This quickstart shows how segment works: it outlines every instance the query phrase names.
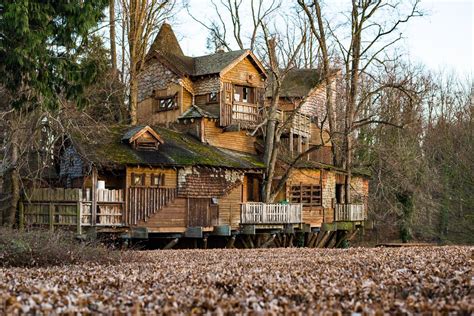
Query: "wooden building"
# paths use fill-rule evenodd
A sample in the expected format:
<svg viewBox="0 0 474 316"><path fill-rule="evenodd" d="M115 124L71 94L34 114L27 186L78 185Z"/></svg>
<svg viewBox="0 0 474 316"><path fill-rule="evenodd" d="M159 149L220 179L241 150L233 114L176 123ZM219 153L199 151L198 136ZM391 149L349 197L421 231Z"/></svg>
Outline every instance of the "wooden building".
<svg viewBox="0 0 474 316"><path fill-rule="evenodd" d="M343 205L344 170L332 166L331 147L324 125L317 124L325 112L325 89L317 75L317 70L293 70L283 84L282 100L279 112L283 121L296 107L298 111L285 133L277 170L282 171L295 155L311 145L325 143L322 148L299 163L292 171L285 186L274 203L261 203L260 196L263 168L260 135L250 133L264 118L266 100L265 89L268 79L265 70L256 56L248 50L221 52L195 58L184 55L169 24L163 24L148 54L139 82L138 126L114 126L98 132L91 140L72 135L62 150L59 172L65 188L37 189L27 193L20 215L21 226L40 224L57 225L76 225L80 233L86 230L123 233L130 238L147 238L151 236L202 238L207 240L207 236L225 236L231 246L238 236L257 236L261 233L270 234L268 240L240 238L241 245L289 245L295 233L304 233L306 246L327 246L340 244L342 237L362 226L367 216L368 179L364 176L354 175L352 185L355 204ZM175 246L177 240L173 240L167 247Z"/></svg>

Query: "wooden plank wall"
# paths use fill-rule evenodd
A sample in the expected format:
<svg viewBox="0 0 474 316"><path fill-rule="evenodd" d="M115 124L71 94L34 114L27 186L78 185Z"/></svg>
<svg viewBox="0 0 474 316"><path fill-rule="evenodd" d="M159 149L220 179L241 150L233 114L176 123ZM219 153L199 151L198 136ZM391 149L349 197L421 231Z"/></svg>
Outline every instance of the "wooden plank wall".
<svg viewBox="0 0 474 316"><path fill-rule="evenodd" d="M289 199L290 197L290 189L292 184L298 185L303 184L303 185L320 184L322 181L322 175L320 170L300 169L295 169L291 174L289 179L287 183L287 187L286 198ZM325 209L319 206L314 206L310 207L303 207L302 221L309 224L313 227L320 227L324 219L327 214L333 213L332 209Z"/></svg>
<svg viewBox="0 0 474 316"><path fill-rule="evenodd" d="M243 186L239 185L228 193L225 197L222 197L219 201L219 225L230 225L232 229L236 229L239 227L240 219L240 212L241 204L243 200L242 191L243 193Z"/></svg>
<svg viewBox="0 0 474 316"><path fill-rule="evenodd" d="M222 81L226 81L241 85L260 87L264 87L264 82L262 81L263 77L259 73L258 68L254 65L249 57L246 58L237 63L234 67L225 73L224 73L222 77ZM252 75L252 80L247 80L249 79L248 75Z"/></svg>
<svg viewBox="0 0 474 316"><path fill-rule="evenodd" d="M166 89L155 91L155 97L162 97L171 96L178 92L178 108L174 110L164 111L153 113L153 103L157 101L152 97L146 99L139 103L137 107L137 120L142 124L150 124L148 125L159 124L172 123L176 122L178 117L183 113L185 107L183 105L183 87L177 84L170 84L168 88ZM189 102L189 96L186 96L187 100L186 102Z"/></svg>
<svg viewBox="0 0 474 316"><path fill-rule="evenodd" d="M150 232L183 232L186 228L186 206L187 200L184 198L177 198L171 202L156 213L149 217L147 221L140 221L138 225L142 227L147 227Z"/></svg>
<svg viewBox="0 0 474 316"><path fill-rule="evenodd" d="M222 128L218 127L216 122L211 121L206 119L204 123L204 138L210 145L214 146L252 154L256 154L255 143L257 137L247 136L245 131L226 132L224 133Z"/></svg>

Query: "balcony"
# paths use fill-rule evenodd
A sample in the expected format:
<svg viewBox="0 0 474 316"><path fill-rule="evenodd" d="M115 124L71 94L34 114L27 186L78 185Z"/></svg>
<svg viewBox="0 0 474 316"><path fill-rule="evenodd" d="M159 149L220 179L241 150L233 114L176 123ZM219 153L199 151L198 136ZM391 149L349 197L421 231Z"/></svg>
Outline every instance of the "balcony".
<svg viewBox="0 0 474 316"><path fill-rule="evenodd" d="M244 128L251 128L256 126L261 120L261 115L259 111L258 105L256 104L241 102L234 101L232 105L232 124L240 124Z"/></svg>
<svg viewBox="0 0 474 316"><path fill-rule="evenodd" d="M310 117L299 112L295 112L285 131L289 133L293 133L293 134L302 136L308 138L311 136L311 119ZM283 123L287 121L293 113L295 111L289 111L277 110L277 116L278 120Z"/></svg>
<svg viewBox="0 0 474 316"><path fill-rule="evenodd" d="M268 224L298 224L302 223L302 204L275 204L252 202L242 204L241 209L241 224L265 225Z"/></svg>
<svg viewBox="0 0 474 316"><path fill-rule="evenodd" d="M365 205L363 204L336 204L335 211L335 221L363 221L367 219L366 217L365 210Z"/></svg>

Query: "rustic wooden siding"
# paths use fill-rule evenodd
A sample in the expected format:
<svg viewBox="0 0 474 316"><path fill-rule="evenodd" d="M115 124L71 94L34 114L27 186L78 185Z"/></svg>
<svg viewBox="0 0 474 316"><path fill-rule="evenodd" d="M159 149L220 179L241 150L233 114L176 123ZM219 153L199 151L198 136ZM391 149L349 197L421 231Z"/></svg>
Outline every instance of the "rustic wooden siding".
<svg viewBox="0 0 474 316"><path fill-rule="evenodd" d="M222 128L218 127L216 122L211 121L206 119L204 123L204 138L210 145L214 146L252 154L256 154L255 145L256 137L248 136L245 131L228 132L224 132Z"/></svg>
<svg viewBox="0 0 474 316"><path fill-rule="evenodd" d="M183 113L187 110L192 106L192 95L190 92L183 88L182 107L182 111Z"/></svg>
<svg viewBox="0 0 474 316"><path fill-rule="evenodd" d="M155 91L154 97L153 97L149 97L138 103L137 108L137 120L142 124L146 124L150 125L159 124L171 123L176 122L178 117L184 112L183 101L183 87L178 84L174 83L170 83L166 88ZM155 97L160 97L172 96L178 92L178 108L174 110L164 111L153 113L153 104L156 100Z"/></svg>
<svg viewBox="0 0 474 316"><path fill-rule="evenodd" d="M147 227L150 232L184 232L186 228L186 206L187 200L184 198L176 198L175 200L152 216L145 222L140 222L138 226Z"/></svg>
<svg viewBox="0 0 474 316"><path fill-rule="evenodd" d="M171 82L178 82L179 78L176 74L171 71L164 65L155 58L148 61L145 65L144 69L139 73L138 78L138 99L139 103L152 96L152 91L157 90L166 89Z"/></svg>
<svg viewBox="0 0 474 316"><path fill-rule="evenodd" d="M131 184L131 173L141 174L145 174L145 186L151 186L151 176L154 174L165 174L165 187L177 188L177 171L174 169L149 168L149 167L127 167L126 174L126 179L127 189Z"/></svg>
<svg viewBox="0 0 474 316"><path fill-rule="evenodd" d="M250 58L246 56L246 58L239 62L222 76L222 81L226 81L231 82L234 84L250 86L259 87L264 87L264 82L262 81L263 77L259 73L258 68L252 63ZM249 75L252 75L252 79L248 81Z"/></svg>
<svg viewBox="0 0 474 316"><path fill-rule="evenodd" d="M332 222L334 219L333 200L335 199L335 194L336 174L331 171L312 169L294 169L292 172L287 182L286 198L289 199L290 193L291 185L297 185L301 184L305 185L316 184L321 184L322 188L322 206L304 207L302 216L303 218L303 222L311 224L312 227L320 227L322 222Z"/></svg>
<svg viewBox="0 0 474 316"><path fill-rule="evenodd" d="M245 192L241 184L230 191L226 196L222 197L219 201L219 225L230 225L232 229L238 229L240 221L240 209L243 198L242 193Z"/></svg>

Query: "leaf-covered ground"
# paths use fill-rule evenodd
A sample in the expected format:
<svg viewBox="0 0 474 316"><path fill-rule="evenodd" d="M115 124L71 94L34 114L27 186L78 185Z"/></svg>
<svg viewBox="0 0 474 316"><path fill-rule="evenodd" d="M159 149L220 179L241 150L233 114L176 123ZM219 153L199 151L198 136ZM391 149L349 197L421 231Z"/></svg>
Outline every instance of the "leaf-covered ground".
<svg viewBox="0 0 474 316"><path fill-rule="evenodd" d="M249 250L180 250L135 252L127 261L119 265L88 265L45 268L0 268L0 314L45 312L49 313L92 312L144 314L165 313L210 313L215 314L260 312L277 314L295 312L304 314L328 312L404 313L437 312L469 315L474 312L474 300L471 291L474 282L471 267L473 263L472 254L474 247L428 247L424 248L361 248L344 250L328 249L304 249L300 248Z"/></svg>

